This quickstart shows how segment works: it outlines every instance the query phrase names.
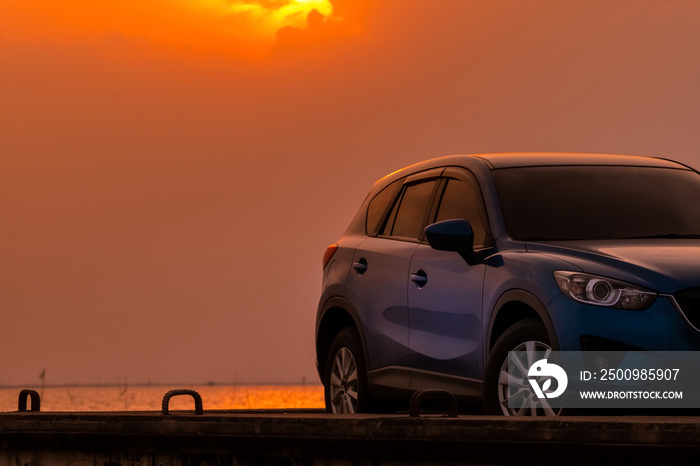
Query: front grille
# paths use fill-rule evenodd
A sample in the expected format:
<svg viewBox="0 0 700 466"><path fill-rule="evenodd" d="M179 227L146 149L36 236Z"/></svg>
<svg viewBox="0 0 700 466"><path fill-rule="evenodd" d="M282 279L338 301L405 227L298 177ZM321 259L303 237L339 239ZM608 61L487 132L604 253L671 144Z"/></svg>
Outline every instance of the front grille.
<svg viewBox="0 0 700 466"><path fill-rule="evenodd" d="M700 288L695 288L682 291L674 294L674 297L680 309L686 318L696 329L700 329Z"/></svg>

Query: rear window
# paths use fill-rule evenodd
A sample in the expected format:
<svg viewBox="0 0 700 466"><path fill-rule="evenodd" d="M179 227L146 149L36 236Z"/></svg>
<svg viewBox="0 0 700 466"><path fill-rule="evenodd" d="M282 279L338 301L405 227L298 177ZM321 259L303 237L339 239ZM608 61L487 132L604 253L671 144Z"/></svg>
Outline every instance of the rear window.
<svg viewBox="0 0 700 466"><path fill-rule="evenodd" d="M367 212L366 225L366 234L370 236L376 236L383 226L384 220L391 209L403 183L403 178L390 184L381 191L370 201Z"/></svg>
<svg viewBox="0 0 700 466"><path fill-rule="evenodd" d="M404 192L397 210L391 231L391 236L406 238L417 239L421 237L425 222L428 208L432 200L433 192L436 182L432 180L407 186Z"/></svg>

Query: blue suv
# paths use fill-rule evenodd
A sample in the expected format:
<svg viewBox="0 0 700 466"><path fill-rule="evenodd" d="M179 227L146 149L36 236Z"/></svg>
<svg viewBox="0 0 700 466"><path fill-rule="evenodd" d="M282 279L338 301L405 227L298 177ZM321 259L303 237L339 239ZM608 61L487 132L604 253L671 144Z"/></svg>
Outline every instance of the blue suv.
<svg viewBox="0 0 700 466"><path fill-rule="evenodd" d="M422 388L442 388L464 398L482 399L488 414L557 414L543 401L520 410L507 407L507 352L520 349L537 359L551 351L700 350L700 175L688 166L664 159L614 155L533 153L443 157L416 164L385 177L375 184L344 236L324 253L322 293L316 320L317 367L324 385L327 410L338 414L376 410L383 402Z"/></svg>

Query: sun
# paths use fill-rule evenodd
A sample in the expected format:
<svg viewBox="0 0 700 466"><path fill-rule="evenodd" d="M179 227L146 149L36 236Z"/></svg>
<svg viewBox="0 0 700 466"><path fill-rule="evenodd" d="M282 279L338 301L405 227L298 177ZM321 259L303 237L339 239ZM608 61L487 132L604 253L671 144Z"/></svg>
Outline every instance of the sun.
<svg viewBox="0 0 700 466"><path fill-rule="evenodd" d="M333 14L333 7L330 0L208 0L209 5L230 18L232 22L239 26L244 26L248 31L256 35L272 37L280 30L286 27L292 27L300 29L306 29L308 15L314 10L327 18Z"/></svg>
<svg viewBox="0 0 700 466"><path fill-rule="evenodd" d="M212 35L210 44L218 43L222 49L234 50L236 55L254 59L263 58L269 55L277 43L278 33L283 30L292 28L302 32L309 28L309 17L313 11L328 24L339 25L342 19L333 17L334 10L331 0L191 0L190 6L199 10L191 20L192 24L199 24L200 30L206 29L206 36Z"/></svg>
<svg viewBox="0 0 700 466"><path fill-rule="evenodd" d="M331 0L104 0L98 2L86 2L82 0L28 0L7 6L0 0L0 17L13 17L3 28L4 38L42 39L58 41L64 38L73 42L77 39L100 37L106 34L143 39L175 49L201 51L220 51L244 58L259 58L268 55L276 45L279 31L291 28L300 31L309 29L309 15L315 11L327 24L336 26L342 23L342 19L333 17L334 10Z"/></svg>

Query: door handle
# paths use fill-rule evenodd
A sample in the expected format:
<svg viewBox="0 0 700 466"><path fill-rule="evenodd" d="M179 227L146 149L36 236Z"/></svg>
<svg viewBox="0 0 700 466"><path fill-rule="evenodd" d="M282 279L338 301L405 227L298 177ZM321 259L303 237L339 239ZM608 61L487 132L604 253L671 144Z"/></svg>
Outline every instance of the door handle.
<svg viewBox="0 0 700 466"><path fill-rule="evenodd" d="M415 283L416 284L418 288L420 288L424 287L427 283L428 282L428 278L426 272L422 270L418 270L415 274L411 274L411 281Z"/></svg>
<svg viewBox="0 0 700 466"><path fill-rule="evenodd" d="M353 267L358 274L359 275L361 275L365 273L368 267L366 259L363 257L353 263Z"/></svg>

